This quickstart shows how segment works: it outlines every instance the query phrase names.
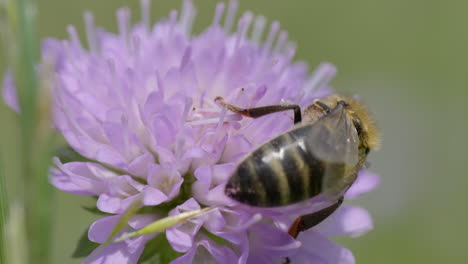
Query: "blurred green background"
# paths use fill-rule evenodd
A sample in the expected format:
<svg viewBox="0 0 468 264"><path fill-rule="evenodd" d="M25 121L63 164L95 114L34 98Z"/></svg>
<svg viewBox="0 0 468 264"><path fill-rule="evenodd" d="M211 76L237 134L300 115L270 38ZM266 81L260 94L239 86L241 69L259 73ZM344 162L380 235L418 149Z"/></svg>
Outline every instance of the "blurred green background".
<svg viewBox="0 0 468 264"><path fill-rule="evenodd" d="M361 238L347 238L338 240L353 250L358 263L370 264L403 263L468 263L468 206L465 200L468 184L468 175L466 168L468 161L467 127L468 105L468 1L410 0L359 0L347 1L325 0L300 0L292 1L240 0L240 9L265 15L269 20L279 20L290 36L299 45L296 59L304 60L314 67L322 61L333 62L340 71L332 85L339 91L359 94L374 113L383 134L383 148L370 156L372 170L383 176L380 188L355 202L370 210L375 219L375 230ZM83 32L82 14L86 9L95 13L96 23L112 31L116 31L115 12L120 5L132 7L134 20L139 18L138 1L108 0L48 0L39 2L38 33L40 38L48 37L67 38L66 25L74 24ZM93 203L90 199L56 191L54 263L80 263L69 258L80 235L96 217L81 209L81 205ZM18 153L18 124L12 111L0 103L0 149L8 179L10 196L14 195L15 178L21 165L21 158ZM211 21L216 0L194 1L198 11L195 28L198 32ZM180 1L158 0L152 4L153 22L180 5ZM5 60L0 58L0 71L6 70Z"/></svg>

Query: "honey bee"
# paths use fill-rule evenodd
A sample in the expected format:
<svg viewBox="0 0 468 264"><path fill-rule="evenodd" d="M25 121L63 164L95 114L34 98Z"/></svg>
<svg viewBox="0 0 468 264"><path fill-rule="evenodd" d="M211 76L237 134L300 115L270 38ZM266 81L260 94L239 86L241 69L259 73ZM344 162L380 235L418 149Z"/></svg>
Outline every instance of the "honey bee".
<svg viewBox="0 0 468 264"><path fill-rule="evenodd" d="M234 105L226 103L220 96L215 99L220 105L233 112L249 117L254 118L278 112L290 110L294 110L294 126L289 130L273 138L248 154L239 164L229 179L225 189L225 195L241 203L257 207L278 207L294 204L321 195L332 201L332 205L319 211L298 218L290 227L289 234L294 237L298 236L299 232L306 230L318 224L334 212L342 203L344 194L356 179L358 171L364 166L369 151L379 146L379 136L374 122L367 110L360 102L354 99L337 95L333 95L316 100L302 112L299 105L275 105L244 109Z"/></svg>

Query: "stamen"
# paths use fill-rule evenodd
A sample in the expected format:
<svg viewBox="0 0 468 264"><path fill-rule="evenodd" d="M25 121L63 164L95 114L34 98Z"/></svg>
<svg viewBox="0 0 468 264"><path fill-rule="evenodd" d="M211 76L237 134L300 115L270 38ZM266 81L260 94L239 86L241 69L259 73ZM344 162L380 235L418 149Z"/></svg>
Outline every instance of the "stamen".
<svg viewBox="0 0 468 264"><path fill-rule="evenodd" d="M192 98L188 97L186 97L185 102L183 115L181 121L180 125L182 128L184 124L188 118L188 115L192 106L193 102Z"/></svg>
<svg viewBox="0 0 468 264"><path fill-rule="evenodd" d="M134 56L135 60L138 60L139 56L138 56L139 54L141 42L141 39L139 35L135 33L136 34L132 34L130 45L130 50L131 54L136 55Z"/></svg>
<svg viewBox="0 0 468 264"><path fill-rule="evenodd" d="M281 53L282 50L288 38L288 33L286 31L282 31L279 36L275 46L272 53L274 54Z"/></svg>
<svg viewBox="0 0 468 264"><path fill-rule="evenodd" d="M229 3L224 26L224 31L228 34L230 33L234 22L235 17L238 7L238 1L236 0L231 0Z"/></svg>
<svg viewBox="0 0 468 264"><path fill-rule="evenodd" d="M169 21L171 24L175 24L177 20L178 16L178 11L176 10L172 10L169 15Z"/></svg>
<svg viewBox="0 0 468 264"><path fill-rule="evenodd" d="M210 106L214 108L217 108L219 113L219 106L215 101L210 99L211 100L204 100L204 102L205 102Z"/></svg>
<svg viewBox="0 0 468 264"><path fill-rule="evenodd" d="M161 82L161 78L159 73L160 72L156 70L155 75L156 79L156 83L157 85L155 90L157 90L161 92L161 96L164 101L165 96L164 98L165 90L163 84L162 80Z"/></svg>
<svg viewBox="0 0 468 264"><path fill-rule="evenodd" d="M183 148L185 145L186 140L182 132L184 131L184 123L185 125L187 118L188 120L188 115L192 106L193 101L191 97L186 97L185 100L184 109L182 117L180 121L179 128L180 126L179 132L176 139L175 154L177 158L181 158L184 153L183 152Z"/></svg>
<svg viewBox="0 0 468 264"><path fill-rule="evenodd" d="M215 132L215 136L216 140L218 139L218 135L219 135L223 124L225 120L226 114L228 109L227 108L223 108L221 111L220 117L219 117L217 126Z"/></svg>
<svg viewBox="0 0 468 264"><path fill-rule="evenodd" d="M204 90L201 95L200 98L199 107L202 108L204 107L204 102L207 95L207 91L205 90Z"/></svg>
<svg viewBox="0 0 468 264"><path fill-rule="evenodd" d="M295 44L291 42L292 43L288 43L286 50L286 55L285 53L284 57L281 62L278 66L278 76L281 77L287 67L292 60L296 52L296 46Z"/></svg>
<svg viewBox="0 0 468 264"><path fill-rule="evenodd" d="M180 24L184 30L186 34L190 34L192 29L193 23L196 13L196 9L193 4L191 0L184 0L183 3L181 15L180 20Z"/></svg>
<svg viewBox="0 0 468 264"><path fill-rule="evenodd" d="M72 45L77 47L81 50L82 49L81 42L78 35L75 27L70 25L67 28L68 33L70 38L70 41Z"/></svg>
<svg viewBox="0 0 468 264"><path fill-rule="evenodd" d="M98 44L96 39L96 35L94 23L94 19L93 15L89 12L85 12L84 15L85 26L87 39L88 44L90 51L94 53L98 51Z"/></svg>
<svg viewBox="0 0 468 264"><path fill-rule="evenodd" d="M252 76L252 80L257 81L264 77L269 71L271 69L277 65L278 63L278 58L276 57L271 58L270 61L268 61L265 65L264 61L270 57L266 56L262 56L264 57L260 59L258 63L258 68Z"/></svg>
<svg viewBox="0 0 468 264"><path fill-rule="evenodd" d="M263 56L267 56L270 52L274 39L280 27L280 23L278 21L274 21L271 25L269 34L264 46Z"/></svg>
<svg viewBox="0 0 468 264"><path fill-rule="evenodd" d="M219 113L219 107L217 108L199 108L195 109L198 111L196 112L207 113Z"/></svg>
<svg viewBox="0 0 468 264"><path fill-rule="evenodd" d="M260 43L261 39L266 23L266 18L263 16L257 16L255 19L253 32L252 33L252 41L255 43Z"/></svg>
<svg viewBox="0 0 468 264"><path fill-rule="evenodd" d="M267 246L269 250L270 249L276 251L286 251L298 248L303 244L299 241L295 241L295 242L289 244L285 246Z"/></svg>
<svg viewBox="0 0 468 264"><path fill-rule="evenodd" d="M295 55L297 46L296 43L292 42L289 42L286 46L286 57L289 58L290 61L294 56Z"/></svg>
<svg viewBox="0 0 468 264"><path fill-rule="evenodd" d="M238 90L233 101L234 102L238 105L245 101L248 101L247 94L246 92L245 94L245 88L243 87L239 89ZM249 90L251 89L250 87Z"/></svg>
<svg viewBox="0 0 468 264"><path fill-rule="evenodd" d="M123 148L125 151L124 155L126 156L132 154L130 150L132 146L130 144L130 134L128 124L128 118L124 115L122 115L121 118L121 122L123 130L122 132L123 136ZM132 158L130 157L125 157L128 158Z"/></svg>
<svg viewBox="0 0 468 264"><path fill-rule="evenodd" d="M225 4L221 2L216 5L216 9L214 17L212 22L212 26L215 26L220 24L221 17L223 14L225 8Z"/></svg>
<svg viewBox="0 0 468 264"><path fill-rule="evenodd" d="M72 115L69 107L64 107L64 105L67 105L64 99L64 94L62 93L57 93L57 99L59 103L59 108L64 114L72 127L79 133L83 136L88 137L86 138L91 138L86 131L83 130L76 122L76 121Z"/></svg>
<svg viewBox="0 0 468 264"><path fill-rule="evenodd" d="M182 72L184 70L186 66L189 62L191 58L191 46L188 46L185 50L180 63L179 67Z"/></svg>
<svg viewBox="0 0 468 264"><path fill-rule="evenodd" d="M131 14L129 9L127 8L120 8L117 12L117 17L119 32L122 39L127 45L128 43L128 34L130 30L130 18Z"/></svg>
<svg viewBox="0 0 468 264"><path fill-rule="evenodd" d="M185 137L181 136L178 136L176 140L175 153L175 157L178 159L180 159L184 153L183 150L183 149L185 145L185 141L186 143Z"/></svg>
<svg viewBox="0 0 468 264"><path fill-rule="evenodd" d="M335 66L330 63L321 63L316 70L305 84L304 89L306 93L306 95L311 93L321 87L328 84L334 77L335 76L337 71L335 67Z"/></svg>
<svg viewBox="0 0 468 264"><path fill-rule="evenodd" d="M238 28L236 36L236 41L235 45L234 50L236 50L244 39L247 32L249 28L253 18L253 14L252 13L247 11L247 13L246 11L240 20L239 20L238 24Z"/></svg>
<svg viewBox="0 0 468 264"><path fill-rule="evenodd" d="M112 58L108 58L107 61L108 67L112 77L112 80L113 84L111 88L110 86L111 91L109 91L109 94L117 95L116 96L120 105L125 106L126 104L124 100L123 89L122 89L119 87L120 85L118 81L117 74L117 72L115 62Z"/></svg>
<svg viewBox="0 0 468 264"><path fill-rule="evenodd" d="M192 121L185 122L188 124L192 126L199 125L203 125L220 123L219 122L222 117L223 121L223 122L240 121L242 118L243 117L238 114L225 114L223 118L223 116L211 118L204 119ZM219 112L219 110L216 111Z"/></svg>
<svg viewBox="0 0 468 264"><path fill-rule="evenodd" d="M80 73L81 71L77 64L76 65L76 60L74 59L73 58L75 54L75 53L70 50L70 44L68 41L64 40L60 43L62 43L64 52L66 57L70 58L67 60L69 63L73 68L76 73Z"/></svg>
<svg viewBox="0 0 468 264"><path fill-rule="evenodd" d="M169 17L169 21L170 25L169 35L173 35L172 34L174 27L175 26L177 25L178 11L176 10L172 10L170 13Z"/></svg>
<svg viewBox="0 0 468 264"><path fill-rule="evenodd" d="M148 33L150 30L151 25L150 18L150 10L151 4L150 0L140 0L141 12L141 17L142 21L141 21L145 28Z"/></svg>

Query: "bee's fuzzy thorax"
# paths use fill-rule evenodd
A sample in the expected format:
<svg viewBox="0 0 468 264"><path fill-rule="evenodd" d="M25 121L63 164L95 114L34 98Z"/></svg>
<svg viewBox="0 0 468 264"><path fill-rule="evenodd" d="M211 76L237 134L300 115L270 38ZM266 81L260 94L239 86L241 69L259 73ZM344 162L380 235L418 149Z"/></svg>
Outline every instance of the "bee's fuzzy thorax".
<svg viewBox="0 0 468 264"><path fill-rule="evenodd" d="M360 136L361 143L366 147L373 150L379 149L380 145L380 135L375 122L373 118L367 108L358 100L354 98L335 94L324 98L320 99L319 100L327 105L332 108L336 106L340 101L345 101L347 104L347 109L351 116L351 120L353 115L358 117L360 120L361 128L363 133Z"/></svg>

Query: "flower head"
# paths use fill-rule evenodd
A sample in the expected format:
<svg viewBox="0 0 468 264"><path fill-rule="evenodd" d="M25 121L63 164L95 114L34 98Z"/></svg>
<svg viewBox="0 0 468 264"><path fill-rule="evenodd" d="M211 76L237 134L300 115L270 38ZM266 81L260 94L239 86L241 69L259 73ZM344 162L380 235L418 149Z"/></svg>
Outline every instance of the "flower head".
<svg viewBox="0 0 468 264"><path fill-rule="evenodd" d="M138 198L146 213L136 215L128 223L127 231L137 229L159 218L209 206L217 206L215 210L170 229L164 234L147 235L113 244L88 261L95 263L136 263L146 244L156 236L165 236L173 250L182 254L170 263L280 263L288 256L293 263L355 263L351 252L329 240L328 236L345 235L355 236L369 231L372 226L371 218L364 209L344 206L317 227L302 233L297 240L288 235L287 229L294 219L304 213L309 213L321 206L296 207L283 211L261 210L240 205L224 195L224 187L238 161L255 147L293 126L290 113L280 113L256 119L242 117L215 104L214 98L221 96L231 103L244 107L291 103L304 107L311 104L314 99L328 94L332 91L328 84L335 74L335 68L329 64L322 64L310 77L305 63L292 62L295 48L277 22L273 22L267 31L266 40L261 41L266 25L265 18L248 12L243 14L231 32L237 7L237 1L231 1L228 6L218 3L212 24L199 35L191 35L191 29L196 10L190 1L184 1L182 12L172 11L168 17L151 27L148 21L149 0L142 0L143 19L139 24L130 25L130 10L122 9L117 12L119 34L112 34L94 26L91 14L85 14L87 49L80 41L74 27L68 27L69 40L47 39L43 46L43 56L55 62L55 80L52 91L54 102L54 124L74 150L88 160L63 163L56 159L56 168L51 170L51 181L57 188L75 194L97 196L97 209L114 215L97 220L89 229L89 239L102 244L124 211ZM376 176L364 172L346 195L354 197L373 188L377 180ZM12 93L9 87L7 99L13 105Z"/></svg>

